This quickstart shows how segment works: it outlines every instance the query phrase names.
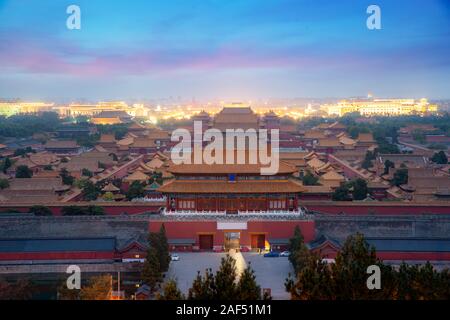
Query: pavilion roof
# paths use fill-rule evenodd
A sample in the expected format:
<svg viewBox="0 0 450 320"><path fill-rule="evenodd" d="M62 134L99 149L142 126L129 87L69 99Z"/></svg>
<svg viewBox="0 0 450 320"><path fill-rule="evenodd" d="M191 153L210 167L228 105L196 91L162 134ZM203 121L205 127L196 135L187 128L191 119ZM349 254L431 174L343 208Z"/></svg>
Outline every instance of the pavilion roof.
<svg viewBox="0 0 450 320"><path fill-rule="evenodd" d="M234 182L230 182L219 180L174 180L159 188L158 191L168 193L202 193L206 194L217 193L249 194L256 193L294 193L303 191L306 189L301 185L289 180L246 180Z"/></svg>

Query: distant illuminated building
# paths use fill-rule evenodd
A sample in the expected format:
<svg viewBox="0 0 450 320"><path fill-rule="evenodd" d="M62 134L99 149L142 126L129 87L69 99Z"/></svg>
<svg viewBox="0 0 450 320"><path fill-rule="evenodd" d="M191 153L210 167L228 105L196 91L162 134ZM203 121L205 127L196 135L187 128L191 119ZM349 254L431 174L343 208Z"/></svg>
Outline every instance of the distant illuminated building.
<svg viewBox="0 0 450 320"><path fill-rule="evenodd" d="M23 113L23 114L28 113L36 113L48 111L51 111L54 105L53 103L33 102L0 102L0 115L9 117L13 115Z"/></svg>
<svg viewBox="0 0 450 320"><path fill-rule="evenodd" d="M427 99L413 100L415 99L368 99L366 100L344 100L332 105L322 105L321 109L327 112L328 116L342 116L348 113L358 112L363 116L386 115L402 115L419 114L432 113L437 111L437 105L429 104Z"/></svg>

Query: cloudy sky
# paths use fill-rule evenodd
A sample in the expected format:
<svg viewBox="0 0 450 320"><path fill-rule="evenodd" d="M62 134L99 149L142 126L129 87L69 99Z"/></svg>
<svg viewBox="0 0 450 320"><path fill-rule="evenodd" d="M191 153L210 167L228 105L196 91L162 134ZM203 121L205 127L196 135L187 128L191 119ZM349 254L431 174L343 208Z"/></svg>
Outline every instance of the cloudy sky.
<svg viewBox="0 0 450 320"><path fill-rule="evenodd" d="M381 97L411 97L450 98L450 0L344 0L334 1L312 0L117 0L0 0L0 97L31 99L126 99L161 98L171 96L202 99L218 98L227 99L250 99L274 97L339 97L365 95L369 92ZM372 3L381 7L382 30L370 30L366 28L367 8ZM70 30L66 28L67 6L75 4L81 8L81 30Z"/></svg>

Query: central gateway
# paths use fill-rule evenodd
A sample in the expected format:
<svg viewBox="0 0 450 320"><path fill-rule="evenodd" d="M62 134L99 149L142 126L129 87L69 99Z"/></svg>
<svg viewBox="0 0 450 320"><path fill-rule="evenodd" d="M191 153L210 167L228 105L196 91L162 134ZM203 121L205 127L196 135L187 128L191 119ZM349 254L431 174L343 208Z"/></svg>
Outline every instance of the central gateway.
<svg viewBox="0 0 450 320"><path fill-rule="evenodd" d="M240 248L240 232L232 231L234 232L225 232L224 235L224 246L226 251L228 251L232 249L239 250Z"/></svg>

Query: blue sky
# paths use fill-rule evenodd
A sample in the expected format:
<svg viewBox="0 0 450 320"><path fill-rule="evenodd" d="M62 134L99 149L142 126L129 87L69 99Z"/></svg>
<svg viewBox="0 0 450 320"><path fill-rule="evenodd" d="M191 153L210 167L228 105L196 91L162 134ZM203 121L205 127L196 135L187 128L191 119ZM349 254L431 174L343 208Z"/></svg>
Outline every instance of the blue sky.
<svg viewBox="0 0 450 320"><path fill-rule="evenodd" d="M450 1L446 0L346 0L334 1L312 0L187 0L114 1L98 0L83 1L41 0L0 0L0 97L32 99L137 99L176 96L201 99L250 99L276 97L339 97L363 95L370 91L377 96L388 97L398 96L409 97L450 98ZM81 9L81 30L67 30L66 25L66 7L76 3ZM373 31L366 29L367 7L371 4L380 5L382 29Z"/></svg>

